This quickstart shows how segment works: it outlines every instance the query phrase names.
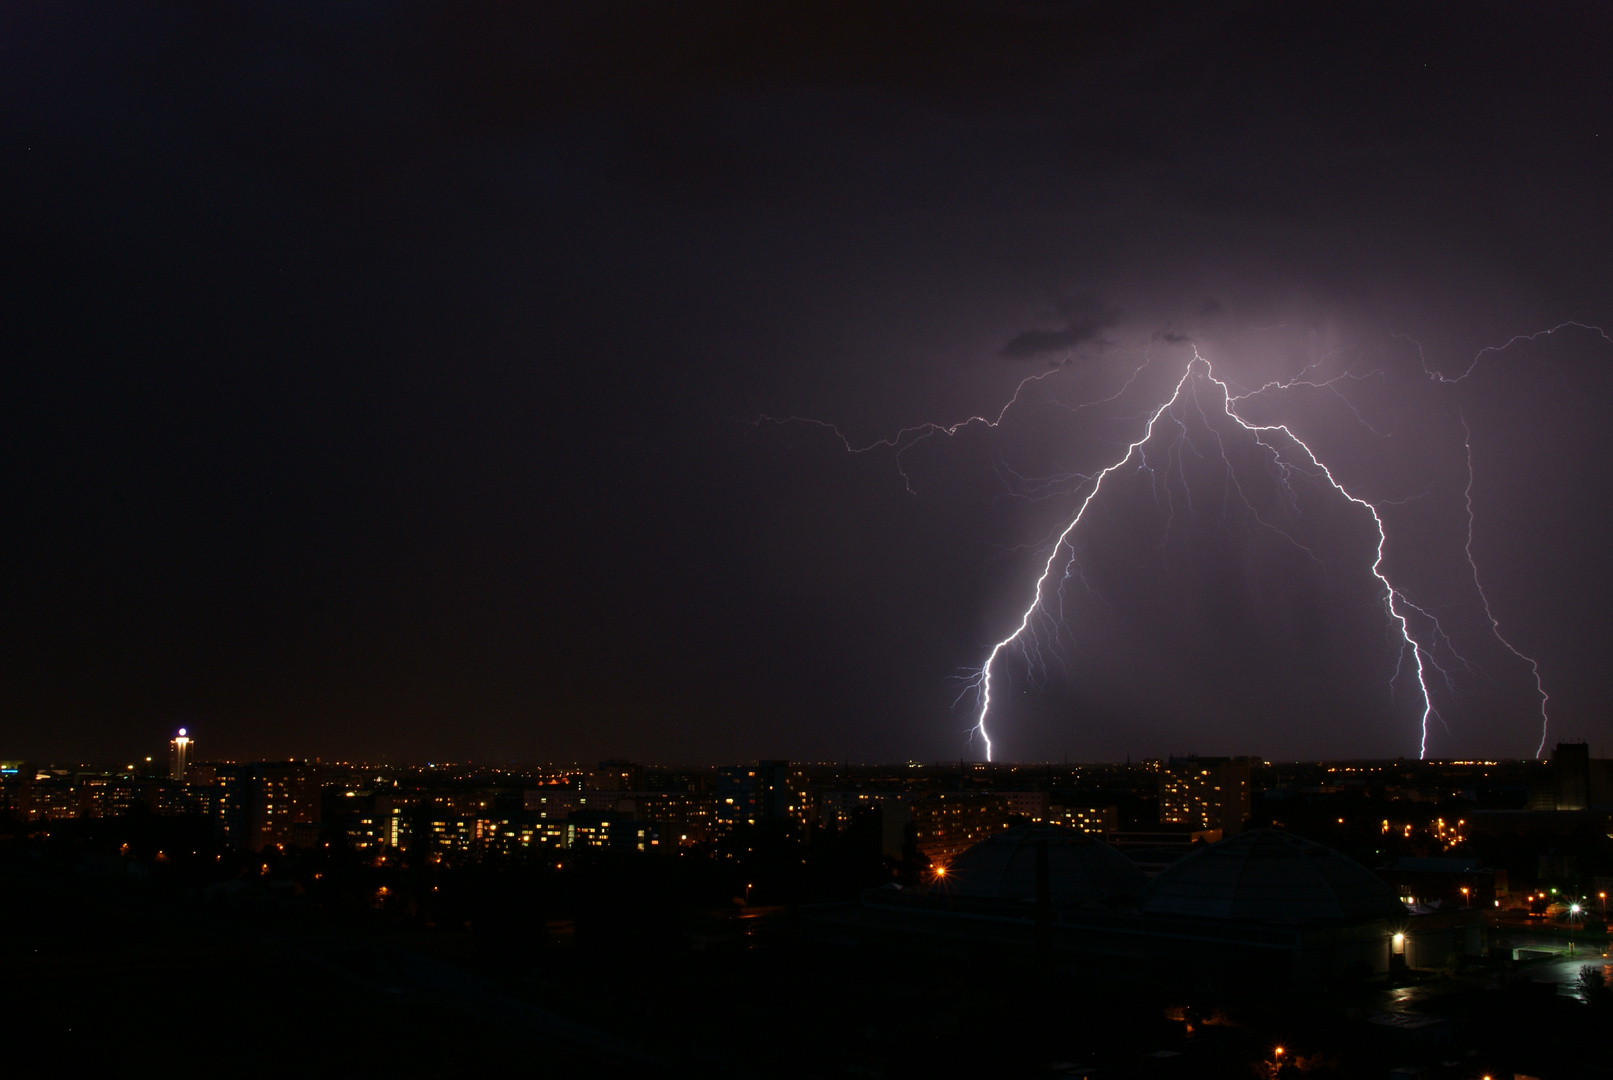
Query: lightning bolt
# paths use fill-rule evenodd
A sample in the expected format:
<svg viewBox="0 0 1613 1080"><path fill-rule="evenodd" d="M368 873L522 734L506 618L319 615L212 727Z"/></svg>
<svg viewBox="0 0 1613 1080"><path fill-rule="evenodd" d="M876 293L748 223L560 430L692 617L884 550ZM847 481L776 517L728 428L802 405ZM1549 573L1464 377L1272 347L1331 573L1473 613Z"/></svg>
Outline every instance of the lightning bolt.
<svg viewBox="0 0 1613 1080"><path fill-rule="evenodd" d="M1011 396L994 417L976 414L950 424L926 422L900 429L893 435L860 445L855 443L835 424L814 417L792 416L780 418L763 415L749 422L751 427L771 426L778 427L802 424L829 431L847 452L860 455L883 449L893 450L898 472L909 495L917 494L903 461L905 454L918 444L936 436L951 437L976 424L992 429L999 428L1028 389L1063 370L1070 357L1045 371L1026 377L1019 382ZM1119 400L1152 364L1150 359L1134 371L1121 388L1111 395L1073 406L1054 400L1047 403L1074 413ZM1088 478L1075 473L1074 479L1084 480Z"/></svg>
<svg viewBox="0 0 1613 1080"><path fill-rule="evenodd" d="M1442 371L1430 368L1421 344L1403 333L1395 335L1417 346L1424 372L1432 379L1445 384L1459 383L1472 375L1486 356L1501 354L1517 344L1533 342L1543 338L1548 338L1566 329L1574 328L1596 333L1605 342L1613 346L1613 338L1600 326L1573 321L1564 321L1551 328L1528 334L1518 334L1499 345L1485 347L1478 352L1460 374L1451 377Z"/></svg>
<svg viewBox="0 0 1613 1080"><path fill-rule="evenodd" d="M882 449L893 450L897 468L908 494L917 495L903 461L904 455L914 446L934 436L954 436L968 427L979 424L991 429L999 427L1027 388L1059 372L1063 368L1061 364L1021 380L1008 400L993 418L978 414L950 424L926 422L900 429L893 435L861 445L856 444L835 424L811 417L793 416L782 418L762 416L751 422L752 427L764 425L781 426L804 424L830 431L848 453L861 454Z"/></svg>
<svg viewBox="0 0 1613 1080"><path fill-rule="evenodd" d="M1126 445L1122 454L1099 472L1030 480L1013 474L1030 499L1086 489L1071 520L1058 532L1035 584L1031 600L1011 632L992 646L981 665L965 676L960 701L973 689L979 707L969 734L980 738L987 762L994 758L990 732L993 674L1006 651L1019 650L1035 670L1041 663L1043 646L1034 624L1039 614L1063 625L1063 582L1073 576L1085 586L1072 539L1109 477L1133 462L1152 475L1157 502L1159 478L1145 451L1161 420L1168 417L1181 428L1174 410L1194 384L1195 373L1221 390L1221 414L1253 437L1278 472L1280 490L1288 491L1287 478L1296 467L1270 439L1279 435L1302 453L1301 470L1311 470L1344 499L1368 513L1378 536L1370 572L1379 584L1384 610L1402 645L1391 687L1400 679L1409 657L1421 706L1419 756L1426 757L1430 722L1440 718L1429 685L1430 671L1438 672L1451 687L1451 674L1439 665L1435 655L1440 644L1467 667L1474 666L1459 654L1436 616L1392 583L1384 569L1388 533L1380 508L1411 500L1370 501L1346 489L1311 447L1285 424L1256 424L1241 416L1235 405L1267 393L1302 387L1328 391L1338 397L1364 427L1378 437L1388 437L1369 424L1340 388L1342 383L1378 377L1382 372L1357 374L1348 369L1329 379L1315 375L1331 355L1318 359L1288 381L1270 381L1255 389L1234 394L1232 381L1220 378L1196 347L1167 400L1146 417L1140 437ZM905 428L891 437L856 446L835 425L807 417L759 418L754 424L805 423L831 430L848 452L859 454L882 448L892 449L907 492L916 493L901 457L915 445L934 436L951 436L971 425L1000 426L1028 388L1063 369L1060 365L1022 380L993 419L979 414L950 425L927 423ZM1519 650L1504 634L1483 585L1473 547L1475 523L1472 433L1462 414L1468 480L1464 492L1467 526L1465 552L1474 586L1495 639L1530 669L1540 702L1541 734L1537 757L1543 755L1549 724L1547 693L1538 661ZM1573 327L1592 332L1611 345L1613 338L1599 326L1571 321L1482 349L1458 375L1431 368L1420 343L1401 333L1392 335L1415 344L1425 376L1442 384L1458 384L1471 376L1485 358ZM1115 394L1076 406L1049 402L1072 412L1119 400L1154 362L1149 356ZM1320 556L1254 511L1255 519L1321 563ZM1166 476L1175 467L1192 507L1179 450L1167 455ZM1413 616L1428 624L1425 643L1412 629ZM1235 487L1246 508L1255 511L1230 471L1228 489ZM1183 426L1177 440L1197 453ZM1046 615L1050 598L1058 599L1057 615ZM1167 482L1166 491L1174 518L1174 497Z"/></svg>
<svg viewBox="0 0 1613 1080"><path fill-rule="evenodd" d="M1549 695L1545 689L1538 661L1520 651L1503 635L1499 620L1493 611L1488 596L1481 583L1477 562L1473 552L1475 517L1473 502L1473 490L1475 479L1472 448L1472 433L1464 414L1459 413L1464 433L1464 446L1467 475L1464 499L1467 518L1467 530L1464 551L1470 568L1475 589L1481 600L1485 616L1490 624L1494 637L1517 658L1529 665L1540 702L1541 736L1536 755L1537 759L1543 755L1549 726L1549 716L1547 710Z"/></svg>
<svg viewBox="0 0 1613 1080"><path fill-rule="evenodd" d="M1228 383L1216 377L1211 365L1195 348L1193 359L1187 364L1169 399L1148 417L1141 436L1126 447L1125 454L1097 474L1072 519L1059 535L1035 584L1034 597L1011 634L994 644L970 685L978 691L979 711L972 732L982 740L987 761L992 760L992 744L987 724L991 710L992 671L1002 653L1025 638L1037 613L1042 610L1048 587L1066 547L1065 566L1074 559L1075 553L1071 539L1109 476L1126 466L1152 438L1156 425L1181 400L1197 369L1223 392L1223 414L1266 447L1279 467L1283 465L1280 453L1262 437L1278 432L1299 447L1329 485L1347 500L1369 512L1377 532L1376 556L1369 570L1382 586L1385 607L1403 642L1402 659L1410 653L1422 702L1420 755L1426 754L1429 721L1435 716L1427 681L1432 655L1413 635L1406 608L1427 615L1393 586L1383 571L1387 533L1377 506L1347 490L1305 442L1284 425L1257 425L1238 415L1232 404L1235 399Z"/></svg>

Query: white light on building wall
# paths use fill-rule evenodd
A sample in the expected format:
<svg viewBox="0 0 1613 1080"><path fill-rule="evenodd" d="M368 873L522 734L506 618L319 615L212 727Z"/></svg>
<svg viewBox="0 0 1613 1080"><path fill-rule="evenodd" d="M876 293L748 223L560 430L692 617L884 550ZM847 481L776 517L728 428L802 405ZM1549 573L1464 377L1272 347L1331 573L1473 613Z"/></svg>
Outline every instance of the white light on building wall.
<svg viewBox="0 0 1613 1080"><path fill-rule="evenodd" d="M171 779L183 781L190 757L192 740L188 736L186 728L180 728L175 738L171 740L170 749L170 775Z"/></svg>

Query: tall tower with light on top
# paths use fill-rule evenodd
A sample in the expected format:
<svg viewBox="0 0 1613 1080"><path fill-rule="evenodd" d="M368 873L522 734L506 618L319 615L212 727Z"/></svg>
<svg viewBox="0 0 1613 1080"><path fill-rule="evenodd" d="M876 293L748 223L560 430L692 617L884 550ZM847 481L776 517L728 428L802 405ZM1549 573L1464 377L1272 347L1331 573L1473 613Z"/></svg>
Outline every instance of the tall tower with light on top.
<svg viewBox="0 0 1613 1080"><path fill-rule="evenodd" d="M180 728L177 734L170 742L170 778L177 781L184 780L194 741L189 737L185 728Z"/></svg>

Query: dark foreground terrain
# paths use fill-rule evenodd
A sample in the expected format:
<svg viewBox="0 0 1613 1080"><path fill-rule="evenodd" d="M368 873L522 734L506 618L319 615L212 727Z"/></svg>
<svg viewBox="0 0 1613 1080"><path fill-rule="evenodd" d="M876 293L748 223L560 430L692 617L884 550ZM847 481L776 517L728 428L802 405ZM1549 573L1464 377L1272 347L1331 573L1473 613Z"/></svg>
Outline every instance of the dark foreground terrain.
<svg viewBox="0 0 1613 1080"><path fill-rule="evenodd" d="M235 1076L469 1076L519 1068L526 1075L572 1075L579 1067L641 1075L828 1077L1270 1076L1609 1077L1613 992L1533 981L1530 966L1496 958L1457 972L1408 974L1400 986L1237 988L1236 972L1154 970L1103 976L921 946L837 943L810 932L805 904L846 888L856 873L842 866L816 888L780 867L811 865L788 843L675 855L580 853L517 865L393 867L349 853L260 857L211 849L201 834L110 836L103 824L96 835L12 836L0 852L0 952L5 970L4 1057L16 1069L222 1072ZM1603 944L1581 941L1577 948L1600 967Z"/></svg>

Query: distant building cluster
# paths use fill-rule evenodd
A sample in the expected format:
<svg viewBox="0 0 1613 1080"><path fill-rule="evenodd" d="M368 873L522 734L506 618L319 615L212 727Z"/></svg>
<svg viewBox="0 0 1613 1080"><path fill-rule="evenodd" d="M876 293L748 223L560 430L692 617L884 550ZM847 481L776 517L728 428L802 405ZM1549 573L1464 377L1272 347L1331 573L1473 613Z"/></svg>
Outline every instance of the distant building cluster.
<svg viewBox="0 0 1613 1080"><path fill-rule="evenodd" d="M0 796L13 815L29 823L138 813L203 815L223 842L248 851L336 843L375 853L413 851L443 861L587 847L645 850L710 844L747 828L857 832L889 860L940 866L982 840L1020 823L1054 823L1091 836L1113 838L1123 833L1114 789L1132 770L1088 771L1097 788L1074 791L1043 769L1009 766L838 766L763 759L744 765L664 769L613 759L589 768L508 769L432 764L416 767L378 767L301 760L240 763L202 760L194 736L182 729L170 741L166 771L151 759L119 768L38 767L13 761L0 774ZM1230 833L1248 812L1246 763L1238 800L1223 806L1216 790L1195 794L1194 806ZM1141 772L1152 783L1158 764Z"/></svg>
<svg viewBox="0 0 1613 1080"><path fill-rule="evenodd" d="M617 759L590 769L511 770L445 765L393 768L300 760L245 763L199 762L196 740L182 728L170 742L166 772L152 760L113 768L42 766L20 761L0 762L0 806L25 823L144 814L205 816L222 842L241 849L298 848L335 843L375 852L413 850L442 861L517 854L537 849L610 848L641 850L708 843L738 830L774 822L807 825L816 818L809 779L785 760L764 760L748 765L661 771Z"/></svg>
<svg viewBox="0 0 1613 1080"><path fill-rule="evenodd" d="M610 759L595 766L493 767L434 763L403 767L305 761L220 762L204 760L192 733L181 728L169 742L167 758L105 768L0 761L0 805L11 819L28 825L135 814L186 815L207 820L219 841L249 851L340 845L384 859L395 851L442 864L582 849L645 851L695 848L762 831L808 838L829 832L907 875L944 870L966 850L1020 825L1049 826L1111 844L1146 874L1157 874L1193 849L1237 836L1253 819L1279 826L1335 806L1338 835L1368 836L1384 859L1383 876L1408 903L1512 903L1507 872L1481 868L1469 854L1474 833L1570 836L1598 815L1613 814L1613 762L1592 758L1585 744L1559 744L1549 762L1368 762L1279 765L1248 757L1178 757L1132 764L1030 765L947 763L868 766L763 759L741 765L666 768ZM1528 878L1565 889L1597 875L1568 845L1545 849Z"/></svg>

